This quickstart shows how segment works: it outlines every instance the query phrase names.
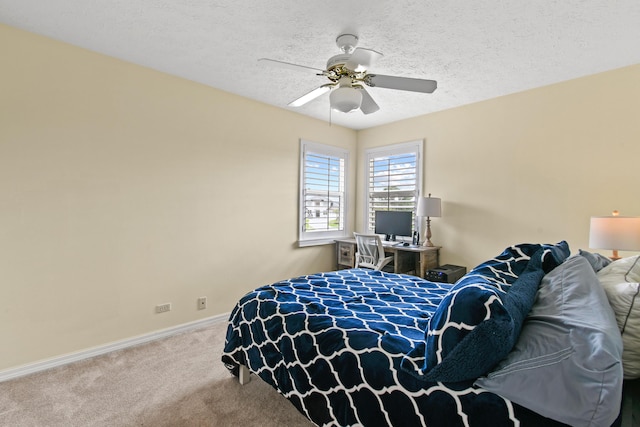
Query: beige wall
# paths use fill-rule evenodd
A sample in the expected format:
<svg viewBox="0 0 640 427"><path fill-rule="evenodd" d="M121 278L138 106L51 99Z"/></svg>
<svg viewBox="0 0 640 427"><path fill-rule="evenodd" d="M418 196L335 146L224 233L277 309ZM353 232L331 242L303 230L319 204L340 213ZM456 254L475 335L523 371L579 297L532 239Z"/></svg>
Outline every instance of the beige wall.
<svg viewBox="0 0 640 427"><path fill-rule="evenodd" d="M108 343L230 311L238 298L256 286L300 274L333 268L333 247L296 248L299 138L351 148L352 193L362 172L362 153L366 148L418 139L425 139L424 189L443 199L443 217L432 220L434 242L443 246L442 262L472 266L514 242L568 240L574 251L587 247L589 217L618 209L625 214L640 215L640 202L636 188L640 138L640 65L358 132L352 131L0 25L2 72L0 87L0 370ZM362 191L358 191L349 225L362 228ZM172 302L171 313L154 314L155 304ZM195 310L198 296L209 296L209 309Z"/></svg>
<svg viewBox="0 0 640 427"><path fill-rule="evenodd" d="M424 190L443 200L443 217L432 219L433 243L443 246L441 262L472 266L496 254L509 244L521 242L555 242L567 239L573 252L588 248L589 217L593 215L609 215L614 208L627 215L640 216L638 160L640 156L640 65L629 67L495 99L362 131L358 133L359 179L363 175L362 153L366 148L421 138L425 140ZM356 228L363 227L363 198L359 192L357 202Z"/></svg>
<svg viewBox="0 0 640 427"><path fill-rule="evenodd" d="M0 83L0 344L0 370L72 352L231 311L238 298L257 286L299 274L332 269L334 262L332 246L297 248L299 138L346 147L352 151L351 189L354 194L356 132L100 55L0 25L1 78ZM155 304L172 302L172 312L155 315ZM210 308L196 311L196 299L207 295Z"/></svg>

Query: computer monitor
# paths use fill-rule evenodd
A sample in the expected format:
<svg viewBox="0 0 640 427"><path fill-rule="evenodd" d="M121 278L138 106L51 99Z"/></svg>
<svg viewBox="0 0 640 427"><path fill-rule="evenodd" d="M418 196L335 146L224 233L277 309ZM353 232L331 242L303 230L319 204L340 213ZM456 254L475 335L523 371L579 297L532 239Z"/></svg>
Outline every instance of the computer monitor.
<svg viewBox="0 0 640 427"><path fill-rule="evenodd" d="M413 215L411 211L375 211L375 234L384 234L386 240L395 240L395 236L412 236Z"/></svg>

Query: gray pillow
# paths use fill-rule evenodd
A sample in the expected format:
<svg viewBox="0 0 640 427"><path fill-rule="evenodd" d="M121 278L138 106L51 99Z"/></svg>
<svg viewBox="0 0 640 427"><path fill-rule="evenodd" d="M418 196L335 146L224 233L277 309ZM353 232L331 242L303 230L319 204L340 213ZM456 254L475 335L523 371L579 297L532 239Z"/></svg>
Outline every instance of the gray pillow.
<svg viewBox="0 0 640 427"><path fill-rule="evenodd" d="M612 260L602 255L597 253L593 253L580 249L579 254L587 259L593 268L596 273L597 273L612 262Z"/></svg>
<svg viewBox="0 0 640 427"><path fill-rule="evenodd" d="M622 342L613 312L590 264L584 257L577 255L571 257L544 277L532 308L524 324L519 340L510 354L487 376L476 380L475 385L495 393L549 418L574 426L610 426L619 415L623 375L621 362Z"/></svg>

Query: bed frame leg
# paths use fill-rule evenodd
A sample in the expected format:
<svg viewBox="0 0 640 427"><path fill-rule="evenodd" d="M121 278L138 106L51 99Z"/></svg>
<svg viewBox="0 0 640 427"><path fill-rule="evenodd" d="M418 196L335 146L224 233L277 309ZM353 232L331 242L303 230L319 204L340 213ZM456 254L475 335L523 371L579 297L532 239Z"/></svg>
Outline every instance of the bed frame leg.
<svg viewBox="0 0 640 427"><path fill-rule="evenodd" d="M239 374L238 379L240 384L243 385L248 384L250 381L250 372L248 368L244 365L240 364L242 365L239 365Z"/></svg>

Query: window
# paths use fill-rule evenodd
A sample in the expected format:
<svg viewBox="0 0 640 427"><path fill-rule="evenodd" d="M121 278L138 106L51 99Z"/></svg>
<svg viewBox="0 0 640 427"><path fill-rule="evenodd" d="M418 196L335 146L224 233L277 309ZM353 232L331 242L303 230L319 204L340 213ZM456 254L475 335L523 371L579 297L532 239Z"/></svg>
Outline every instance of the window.
<svg viewBox="0 0 640 427"><path fill-rule="evenodd" d="M303 246L333 242L333 239L346 236L345 218L346 214L346 182L348 158L348 151L340 148L301 140L300 195L300 226L299 245Z"/></svg>
<svg viewBox="0 0 640 427"><path fill-rule="evenodd" d="M375 228L375 210L411 211L415 213L416 201L421 192L422 172L422 140L405 143L371 149L366 151L366 199L365 220L366 228L369 232L373 232Z"/></svg>

